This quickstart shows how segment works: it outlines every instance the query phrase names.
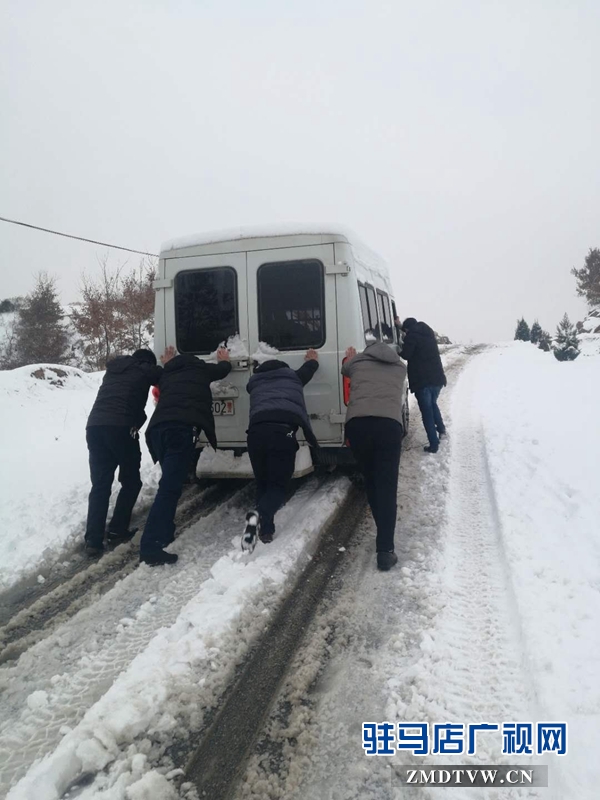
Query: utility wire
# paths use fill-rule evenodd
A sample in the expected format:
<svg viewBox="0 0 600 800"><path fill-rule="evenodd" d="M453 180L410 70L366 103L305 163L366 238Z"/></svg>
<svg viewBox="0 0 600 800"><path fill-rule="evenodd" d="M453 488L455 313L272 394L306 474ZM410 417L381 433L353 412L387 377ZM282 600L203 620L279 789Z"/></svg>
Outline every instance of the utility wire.
<svg viewBox="0 0 600 800"><path fill-rule="evenodd" d="M0 217L0 220L8 223L18 225L29 228L72 239L95 244L110 248L158 258L159 256L155 254L124 247L122 247L90 239L61 232L14 220L2 217Z"/></svg>

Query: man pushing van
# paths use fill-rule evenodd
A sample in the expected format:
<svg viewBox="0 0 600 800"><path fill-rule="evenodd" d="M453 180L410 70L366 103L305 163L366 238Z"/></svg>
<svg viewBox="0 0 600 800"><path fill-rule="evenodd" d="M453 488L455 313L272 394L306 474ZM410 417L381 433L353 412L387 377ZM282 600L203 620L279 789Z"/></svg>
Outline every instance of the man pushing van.
<svg viewBox="0 0 600 800"><path fill-rule="evenodd" d="M297 370L293 370L284 361L270 360L257 366L247 385L247 390L250 395L249 426L247 433L247 446L256 481L256 508L246 514L246 525L242 538L242 549L250 552L254 549L257 537L264 543L272 542L275 531L274 516L284 502L286 491L294 472L296 453L299 447L296 438L297 428L302 428L307 442L312 446L317 447L317 441L311 428L304 397L303 388L312 378L319 366L317 350L310 349L306 352L304 364Z"/></svg>
<svg viewBox="0 0 600 800"><path fill-rule="evenodd" d="M175 347L168 347L163 358L164 368L159 381L160 397L146 432L146 441L153 460L160 463L162 473L155 499L149 513L140 543L140 561L153 567L177 562L178 554L167 552L164 548L174 541L175 513L192 457L198 435L203 431L212 447L216 449L217 444L214 420L211 407L212 401L210 383L226 377L231 369L228 350L224 347L218 347L216 355L218 364L208 363L190 354L176 354Z"/></svg>

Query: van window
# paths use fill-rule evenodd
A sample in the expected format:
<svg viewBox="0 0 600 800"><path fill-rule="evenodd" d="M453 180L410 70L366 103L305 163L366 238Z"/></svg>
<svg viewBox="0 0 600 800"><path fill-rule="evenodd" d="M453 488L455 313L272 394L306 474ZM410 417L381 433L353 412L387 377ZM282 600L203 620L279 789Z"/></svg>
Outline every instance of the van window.
<svg viewBox="0 0 600 800"><path fill-rule="evenodd" d="M386 343L391 343L394 341L391 315L390 316L389 300L388 295L379 291L377 292L379 303L379 312L381 323L382 341Z"/></svg>
<svg viewBox="0 0 600 800"><path fill-rule="evenodd" d="M287 350L314 348L322 346L325 342L324 297L323 265L319 260L308 259L304 260L264 264L259 269L257 274L259 321L259 336L260 340L278 349Z"/></svg>
<svg viewBox="0 0 600 800"><path fill-rule="evenodd" d="M235 269L228 267L179 272L175 279L175 316L177 349L181 353L206 354L214 351L221 342L238 332L237 289L237 277Z"/></svg>
<svg viewBox="0 0 600 800"><path fill-rule="evenodd" d="M361 310L363 322L363 327L365 334L372 332L372 328L370 320L368 302L367 298L366 287L359 283L359 294L360 298Z"/></svg>
<svg viewBox="0 0 600 800"><path fill-rule="evenodd" d="M393 327L394 328L395 336L396 343L401 344L403 340L403 335L401 329L396 324L396 319L398 319L398 314L395 302L396 301L392 300Z"/></svg>
<svg viewBox="0 0 600 800"><path fill-rule="evenodd" d="M359 283L359 292L361 303L361 308L366 341L372 341L380 339L379 325L378 321L375 292L374 288Z"/></svg>

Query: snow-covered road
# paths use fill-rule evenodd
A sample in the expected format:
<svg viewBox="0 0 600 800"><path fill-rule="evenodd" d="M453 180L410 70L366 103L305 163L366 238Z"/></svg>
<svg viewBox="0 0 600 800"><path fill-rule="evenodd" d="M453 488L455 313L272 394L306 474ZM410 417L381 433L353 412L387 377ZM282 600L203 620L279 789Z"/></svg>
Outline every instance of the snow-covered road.
<svg viewBox="0 0 600 800"><path fill-rule="evenodd" d="M598 356L563 365L532 347L519 343L485 348L449 348L444 356L450 384L440 397L450 434L435 457L423 453L425 438L415 407L401 462L397 542L400 564L390 574L374 569L374 528L368 512L358 521L343 557L346 566L335 578L295 657L238 791L238 797L333 800L401 798L408 792L399 783L398 769L411 763L549 764L549 789L504 789L503 797L595 799L600 773L593 760L593 747L600 739L600 637L600 545L596 521L600 516L597 482L600 430L587 434L586 448L573 449L585 419L593 418L600 389ZM173 570L135 569L113 587L0 671L0 794L14 800L58 800L68 788L81 800L148 800L194 796L193 787L178 777L174 746L202 727L204 719L316 547L320 531L348 496L348 479L336 475L306 480L280 514L276 541L246 557L239 550L240 519L249 500L247 487L183 532L176 545L181 559ZM476 755L415 757L409 751L378 759L364 755L361 723L384 720L441 723L568 722L569 753L526 756L503 754L501 731L479 732ZM495 789L454 789L453 798L489 798ZM423 786L421 796L437 796L441 790ZM565 383L572 413L565 415Z"/></svg>
<svg viewBox="0 0 600 800"><path fill-rule="evenodd" d="M591 517L600 510L593 484L597 478L600 431L596 430L592 453L577 451L578 463L573 464L573 441L584 418L592 419L599 391L598 359L583 361L570 374L577 384L580 416L563 417L564 399L557 364L534 349L512 345L478 354L459 374L460 358L440 403L451 433L435 459L422 454L423 432L415 421L401 461L398 538L399 572L379 576L372 568L373 522L363 518L338 590L328 599L297 656L247 770L238 797L334 800L353 798L385 800L407 796L397 774L400 766L432 764L548 764L549 789L503 789L503 798L596 799L600 773L592 752L600 740L599 691L591 676L600 674L598 621L600 609L598 530ZM369 758L362 753L362 723L369 721L451 723L566 721L569 726L569 754L503 755L500 731L479 733L476 755L416 757L403 751L389 757ZM496 789L453 789L452 797L477 799L495 796ZM420 796L437 797L441 790L422 786Z"/></svg>

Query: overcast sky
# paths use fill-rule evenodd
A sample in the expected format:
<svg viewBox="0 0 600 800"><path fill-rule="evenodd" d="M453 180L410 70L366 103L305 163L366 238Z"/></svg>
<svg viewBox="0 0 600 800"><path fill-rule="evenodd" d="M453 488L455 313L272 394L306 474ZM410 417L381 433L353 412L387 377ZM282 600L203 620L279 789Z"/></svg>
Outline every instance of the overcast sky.
<svg viewBox="0 0 600 800"><path fill-rule="evenodd" d="M586 314L569 269L582 266L589 247L600 247L600 8L599 0L297 0L244 0L44 1L4 0L0 12L0 215L155 253L163 240L216 228L275 221L336 221L351 228L390 261L399 313L421 318L456 341L510 340L519 316L552 330L566 309L575 321ZM28 292L41 268L57 276L63 301L76 299L82 269L92 273L105 250L0 223L0 298ZM127 257L113 250L114 266Z"/></svg>

